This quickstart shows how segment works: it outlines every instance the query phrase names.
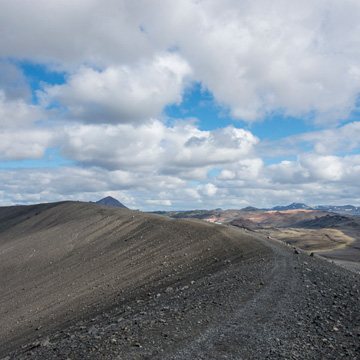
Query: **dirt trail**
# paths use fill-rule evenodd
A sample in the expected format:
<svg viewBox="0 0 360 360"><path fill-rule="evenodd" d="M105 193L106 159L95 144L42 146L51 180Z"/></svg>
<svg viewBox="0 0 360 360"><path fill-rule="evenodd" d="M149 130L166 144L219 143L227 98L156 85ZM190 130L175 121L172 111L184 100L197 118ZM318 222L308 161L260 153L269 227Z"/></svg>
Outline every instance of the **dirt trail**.
<svg viewBox="0 0 360 360"><path fill-rule="evenodd" d="M296 292L299 286L297 277L293 275L294 266L293 255L279 246L279 244L269 243L258 235L257 239L271 248L274 254L269 282L258 291L253 297L241 304L222 322L210 328L189 344L172 354L165 357L165 359L245 359L260 356L269 349L273 340L284 336L282 329L274 326L277 321L283 321L286 314L287 305Z"/></svg>
<svg viewBox="0 0 360 360"><path fill-rule="evenodd" d="M356 299L359 295L359 276L351 274L349 279L345 270L319 259L315 259L303 254L296 254L281 243L256 235L257 240L270 247L274 254L269 281L252 297L246 301L238 304L230 316L201 334L189 344L164 357L164 359L264 359L335 359L344 358L359 359L360 337L359 307ZM340 277L344 275L348 280L342 284L336 283L332 277ZM341 305L336 301L340 296L342 301ZM342 306L346 311L337 311ZM355 329L356 333L351 332Z"/></svg>

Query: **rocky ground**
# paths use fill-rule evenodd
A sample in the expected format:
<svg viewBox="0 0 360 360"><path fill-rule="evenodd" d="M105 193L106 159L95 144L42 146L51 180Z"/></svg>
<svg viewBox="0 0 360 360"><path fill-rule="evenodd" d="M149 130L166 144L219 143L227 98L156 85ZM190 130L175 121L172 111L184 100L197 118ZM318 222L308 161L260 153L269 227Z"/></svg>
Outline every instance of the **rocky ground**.
<svg viewBox="0 0 360 360"><path fill-rule="evenodd" d="M179 246L164 249L165 242L159 242L160 248L178 258L181 250L182 258L159 262L159 275L150 282L141 283L141 277L134 277L134 281L140 281L140 286L121 287L119 283L111 283L110 277L105 277L115 290L103 290L87 303L87 310L82 312L74 306L75 311L67 313L65 321L50 325L45 321L31 332L24 332L23 340L7 332L2 338L2 359L276 359L360 359L360 276L323 259L303 253L281 243L247 231L224 226L195 224L193 230L187 222L171 223L170 232L179 231L173 238ZM190 236L208 232L200 244ZM139 224L132 229L132 236L145 236L146 231L138 234ZM14 324L6 324L10 330L21 332ZM18 321L9 315L10 309L5 310L8 321ZM187 252L192 249L196 254L193 258ZM180 238L181 228L187 236ZM136 261L142 262L140 257L133 260L136 268ZM168 228L159 220L163 227L162 232ZM123 212L128 217L134 216ZM222 238L220 244L216 239Z"/></svg>

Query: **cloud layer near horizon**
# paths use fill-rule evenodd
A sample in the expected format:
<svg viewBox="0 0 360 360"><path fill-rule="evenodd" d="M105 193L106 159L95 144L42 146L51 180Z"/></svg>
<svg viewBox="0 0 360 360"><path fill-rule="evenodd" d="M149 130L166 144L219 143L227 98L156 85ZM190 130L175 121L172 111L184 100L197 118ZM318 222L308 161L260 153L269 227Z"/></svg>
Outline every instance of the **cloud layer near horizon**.
<svg viewBox="0 0 360 360"><path fill-rule="evenodd" d="M210 1L106 0L68 2L36 0L31 2L24 1L0 2L0 58L0 122L0 160L5 162L50 159L48 152L56 150L63 159L72 163L61 168L43 165L36 168L6 170L1 172L2 203L49 201L70 198L90 201L111 193L132 206L148 209L166 205L177 208L249 205L268 206L289 201L316 203L349 201L360 203L360 192L356 187L359 174L359 121L348 121L356 109L360 87L360 4L354 0L286 1L282 0ZM234 120L234 126L223 127L220 119L216 129L205 131L195 119L168 119L164 111L168 105L181 105L184 94L197 82L214 96L214 101ZM262 121L275 114L300 118L320 129L267 143L239 125ZM60 71L64 76L64 83L43 82L35 90L18 65L25 61L45 66L49 72ZM278 160L269 165L264 158L272 156Z"/></svg>

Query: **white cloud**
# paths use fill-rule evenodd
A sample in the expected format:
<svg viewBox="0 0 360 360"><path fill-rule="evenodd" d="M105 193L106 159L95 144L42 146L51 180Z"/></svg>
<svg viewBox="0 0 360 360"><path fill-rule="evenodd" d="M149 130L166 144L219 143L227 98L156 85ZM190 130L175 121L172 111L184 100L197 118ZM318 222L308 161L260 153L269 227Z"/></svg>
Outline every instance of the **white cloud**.
<svg viewBox="0 0 360 360"><path fill-rule="evenodd" d="M0 160L5 161L11 160L34 159L40 159L44 155L52 137L52 132L43 128L36 126L36 122L40 121L46 118L45 112L40 106L30 104L26 101L28 97L28 89L20 77L15 80L15 86L11 86L12 82L10 84L2 83L0 84L3 88L0 87ZM10 74L6 74L11 78L13 68L9 65Z"/></svg>
<svg viewBox="0 0 360 360"><path fill-rule="evenodd" d="M298 201L310 204L339 204L360 202L360 191L358 185L360 173L360 156L332 157L325 157L314 154L307 154L292 162L283 162L276 166L272 165L264 168L256 175L243 179L208 178L201 184L186 181L177 176L165 176L151 172L100 169L93 167L86 168L74 166L64 166L60 172L57 168L19 169L0 171L0 191L2 204L56 201L68 199L88 201L94 201L108 195L114 196L129 207L144 210L155 210L162 206L172 209L217 208L240 208L248 205L266 207Z"/></svg>
<svg viewBox="0 0 360 360"><path fill-rule="evenodd" d="M13 202L36 202L67 199L94 200L114 193L126 205L144 210L156 210L160 205L172 209L181 209L221 207L225 208L252 205L265 207L295 201L314 203L328 203L331 198L333 202L348 198L351 193L354 199L360 199L358 184L360 173L360 155L339 156L325 155L314 152L300 154L296 161L285 161L267 166L254 154L259 140L249 132L231 127L203 132L191 123L178 123L171 128L159 121L155 120L137 126L129 124L107 125L75 125L43 131L34 129L30 132L5 133L0 148L0 152L5 160L13 143L13 158L29 157L41 158L49 144L62 146L63 153L70 160L75 160L80 166L64 166L60 169L14 169L0 172L0 189L3 204L8 204L11 198ZM210 175L213 169L221 169L217 176ZM39 144L40 148L30 147L34 144ZM16 155L16 150L22 151Z"/></svg>
<svg viewBox="0 0 360 360"><path fill-rule="evenodd" d="M2 60L0 58L0 81L1 97L6 98L11 101L20 99L25 100L29 100L31 96L31 90L28 84L26 84L26 80L24 76L20 70L13 64L8 61Z"/></svg>
<svg viewBox="0 0 360 360"><path fill-rule="evenodd" d="M220 180L231 180L235 178L236 176L236 175L233 171L227 170L222 170L217 177Z"/></svg>
<svg viewBox="0 0 360 360"><path fill-rule="evenodd" d="M43 157L52 137L52 132L40 127L36 123L47 119L49 114L40 106L31 104L31 90L22 73L16 66L7 61L0 61L0 160L5 161L29 159L39 159Z"/></svg>
<svg viewBox="0 0 360 360"><path fill-rule="evenodd" d="M326 155L328 156L321 156L313 154L306 154L299 157L299 162L302 167L306 169L309 173L310 179L315 180L339 181L343 178L344 172L344 167L342 159L336 156Z"/></svg>
<svg viewBox="0 0 360 360"><path fill-rule="evenodd" d="M286 115L300 116L314 111L318 120L323 122L334 121L346 116L355 105L355 100L360 89L358 72L360 28L357 20L360 14L360 4L354 1L297 1L286 2L279 0L270 2L262 0L249 0L240 2L231 1L183 2L175 4L168 2L154 2L165 10L163 21L159 21L157 13L158 8L152 4L147 6L143 22L151 38L156 40L160 46L176 45L194 69L194 76L213 92L218 101L229 106L234 117L251 121L261 118L275 110L284 111ZM185 11L187 16L181 16Z"/></svg>
<svg viewBox="0 0 360 360"><path fill-rule="evenodd" d="M35 0L30 2L26 1L0 1L0 31L3 35L0 40L0 56L24 59L32 59L36 61L50 63L54 66L65 68L70 68L84 62L103 65L112 62L132 62L153 53L153 49L147 38L146 34L140 29L140 24L133 19L130 1L116 0L81 0L74 2ZM142 11L140 6L136 11Z"/></svg>
<svg viewBox="0 0 360 360"><path fill-rule="evenodd" d="M8 99L3 89L0 89L0 124L1 128L17 128L22 125L22 127L32 125L36 121L42 120L45 116L41 108L35 105L31 105L20 98L16 99Z"/></svg>
<svg viewBox="0 0 360 360"><path fill-rule="evenodd" d="M209 131L201 131L194 125L187 123L178 123L172 127L167 127L161 121L155 120L135 126L129 124L109 125L78 125L66 127L62 139L63 146L62 151L65 156L85 165L98 166L113 170L118 169L129 170L154 171L161 174L176 175L182 174L191 178L191 172L194 179L206 177L209 170L214 167L236 162L240 159L248 156L253 150L258 140L251 132L231 127Z"/></svg>
<svg viewBox="0 0 360 360"><path fill-rule="evenodd" d="M360 121L355 121L336 128L328 129L307 133L291 137L289 141L298 143L305 142L314 145L314 149L317 153L325 155L331 154L335 152L338 153L346 153L359 147L360 143Z"/></svg>
<svg viewBox="0 0 360 360"><path fill-rule="evenodd" d="M0 2L0 56L40 61L54 68L64 68L70 73L69 84L61 88L59 96L80 116L96 121L90 112L84 113L84 105L91 101L104 108L99 118L106 115L113 121L118 116L142 116L142 111L133 113L133 107L144 99L144 110L158 114L164 104L180 101L182 84L180 78L191 69L194 79L200 82L212 92L218 102L228 107L235 118L253 121L275 111L283 111L286 115L301 116L314 112L317 121L330 122L346 117L355 106L355 101L359 92L360 27L358 21L360 14L360 3L354 0L294 0L288 3L282 0L206 1L185 0L180 2L152 0L129 1L99 0L67 2L36 0L30 2Z"/></svg>
<svg viewBox="0 0 360 360"><path fill-rule="evenodd" d="M297 161L283 161L278 164L268 166L265 170L266 176L274 182L281 184L335 184L336 187L356 186L356 179L360 174L360 155L349 155L344 157L332 155L320 155L314 152L299 155Z"/></svg>
<svg viewBox="0 0 360 360"><path fill-rule="evenodd" d="M262 170L263 170L263 162L261 159L257 158L250 158L239 161L236 165L236 166L238 170L236 174L236 178L239 179L245 180L246 179L251 179L249 180L255 179L260 175Z"/></svg>
<svg viewBox="0 0 360 360"><path fill-rule="evenodd" d="M310 176L309 172L304 168L297 162L287 161L281 161L279 164L269 165L266 170L266 174L270 179L276 183L288 184L290 183L295 184L307 182Z"/></svg>
<svg viewBox="0 0 360 360"><path fill-rule="evenodd" d="M353 121L343 125L315 131L310 131L295 135L289 136L273 141L262 140L257 148L257 155L264 157L282 157L291 155L295 156L304 152L304 149L309 150L319 155L330 155L334 154L341 155L345 155L349 153L353 153L358 151L360 144L360 121Z"/></svg>
<svg viewBox="0 0 360 360"><path fill-rule="evenodd" d="M160 160L161 155L164 151L161 147L161 141L166 130L165 126L160 121L154 121L149 124L143 124L136 127L128 124L118 125L77 125L65 128L62 143L63 141L62 151L65 156L87 166L97 166L113 170L118 169L125 169L152 170L153 164Z"/></svg>
<svg viewBox="0 0 360 360"><path fill-rule="evenodd" d="M152 205L156 205L171 206L172 204L170 200L146 200L146 203Z"/></svg>
<svg viewBox="0 0 360 360"><path fill-rule="evenodd" d="M41 159L44 155L48 146L49 146L52 134L47 131L34 129L22 131L4 131L0 132L0 160L3 161L15 160L32 159Z"/></svg>
<svg viewBox="0 0 360 360"><path fill-rule="evenodd" d="M198 189L192 188L188 188L183 191L183 192L187 198L188 196L191 200L195 199L197 200L201 199L201 196L197 190Z"/></svg>
<svg viewBox="0 0 360 360"><path fill-rule="evenodd" d="M42 97L50 102L55 99L67 108L66 117L92 123L129 123L135 121L144 121L160 115L166 105L181 102L183 89L187 77L191 71L187 63L182 58L175 54L161 54L152 59L141 61L134 65L126 65L110 66L98 71L89 67L82 67L76 72L70 75L66 84L46 87Z"/></svg>
<svg viewBox="0 0 360 360"><path fill-rule="evenodd" d="M77 165L56 169L22 169L0 171L0 193L6 203L10 201L31 202L67 199L94 200L106 194L117 194L136 207L150 209L159 205L182 208L195 206L212 207L214 200L222 207L254 204L258 206L311 199L317 202L339 201L346 198L360 199L358 185L360 162L358 155L347 155L357 151L360 143L360 123L356 121L336 128L334 124L355 108L360 89L360 3L355 0L292 0L197 1L145 0L96 0L69 2L37 0L29 1L0 1L0 58L14 60L13 64L6 60L0 61L0 160L42 159L49 147L59 147L62 155ZM311 121L332 124L333 128L293 136L265 145L249 131L231 126L205 131L189 122L181 121L170 126L161 120L166 105L181 104L183 93L192 81L198 81L214 95L215 101L236 118L251 122L275 113L304 117ZM39 104L33 104L29 82L15 65L20 60L44 63L46 67L65 71L65 83L60 85L42 84L37 92ZM259 156L296 154L296 160L283 161L267 166ZM46 109L48 105L64 111L60 117Z"/></svg>
<svg viewBox="0 0 360 360"><path fill-rule="evenodd" d="M201 192L205 195L209 197L213 196L217 193L218 189L214 184L210 183L208 183L201 187Z"/></svg>
<svg viewBox="0 0 360 360"><path fill-rule="evenodd" d="M233 162L245 155L247 155L252 152L254 145L258 142L258 138L254 136L251 132L229 126L229 127L213 130L209 132L204 132L199 136L193 136L189 138L175 158L174 162L178 164L186 163L187 165L189 161L194 165L203 165L208 163L213 164L217 163L221 164L229 162Z"/></svg>

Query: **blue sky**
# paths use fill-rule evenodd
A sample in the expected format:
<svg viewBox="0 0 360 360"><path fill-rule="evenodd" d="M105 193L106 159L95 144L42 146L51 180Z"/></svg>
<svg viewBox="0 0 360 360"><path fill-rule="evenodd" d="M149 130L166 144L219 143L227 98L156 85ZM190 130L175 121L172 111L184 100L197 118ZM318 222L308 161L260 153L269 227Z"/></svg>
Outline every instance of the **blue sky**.
<svg viewBox="0 0 360 360"><path fill-rule="evenodd" d="M0 125L0 206L66 200L94 201L111 194L129 207L141 210L211 208L269 207L296 202L310 204L360 204L360 188L358 184L360 173L360 113L359 109L360 79L360 4L353 0L293 1L285 4L281 1L247 0L240 3L229 0L191 1L173 2L114 0L69 3L36 1L0 4Z"/></svg>

